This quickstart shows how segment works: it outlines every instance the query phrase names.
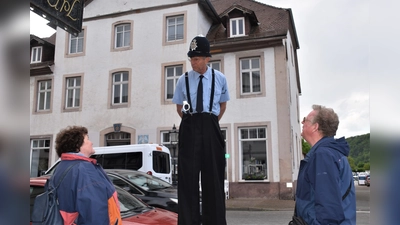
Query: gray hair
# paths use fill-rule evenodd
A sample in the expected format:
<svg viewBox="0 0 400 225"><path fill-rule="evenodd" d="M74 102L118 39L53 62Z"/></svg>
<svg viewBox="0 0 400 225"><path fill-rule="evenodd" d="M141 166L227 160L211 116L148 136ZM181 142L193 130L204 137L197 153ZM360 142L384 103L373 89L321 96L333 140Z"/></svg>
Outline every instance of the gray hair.
<svg viewBox="0 0 400 225"><path fill-rule="evenodd" d="M325 106L317 105L313 105L311 108L317 112L313 119L312 120L312 124L316 123L320 124L318 129L323 135L324 136L332 137L336 135L336 132L338 128L339 123L339 119L337 114L336 114L332 108L326 108Z"/></svg>

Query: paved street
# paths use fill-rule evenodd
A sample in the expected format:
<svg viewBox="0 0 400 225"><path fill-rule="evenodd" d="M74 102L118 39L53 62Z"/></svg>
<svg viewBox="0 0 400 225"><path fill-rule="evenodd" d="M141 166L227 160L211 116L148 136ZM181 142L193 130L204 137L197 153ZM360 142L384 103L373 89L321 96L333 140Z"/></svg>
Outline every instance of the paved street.
<svg viewBox="0 0 400 225"><path fill-rule="evenodd" d="M230 225L287 225L290 220L293 213L292 211L227 211L227 224ZM357 211L357 225L370 225L370 213L366 211Z"/></svg>
<svg viewBox="0 0 400 225"><path fill-rule="evenodd" d="M279 203L280 207L274 210L270 207L258 208L258 209L246 206L236 208L240 210L233 209L227 210L227 223L230 225L287 225L293 213L293 208L287 208L287 202L282 202L284 203ZM357 225L370 225L370 188L365 186L356 186L357 216ZM251 208L254 210L243 210L243 208ZM252 206L259 206L260 204L253 203ZM238 203L242 203L241 201L233 200L227 200L230 201L237 201ZM236 205L231 203L230 205Z"/></svg>

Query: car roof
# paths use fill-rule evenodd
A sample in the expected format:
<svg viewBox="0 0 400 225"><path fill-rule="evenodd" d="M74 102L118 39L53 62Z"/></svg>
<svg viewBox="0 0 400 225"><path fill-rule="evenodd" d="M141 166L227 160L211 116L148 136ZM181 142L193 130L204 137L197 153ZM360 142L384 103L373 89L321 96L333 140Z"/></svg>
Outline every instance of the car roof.
<svg viewBox="0 0 400 225"><path fill-rule="evenodd" d="M31 177L30 180L30 185L37 186L45 186L46 181L51 177L49 176L42 176L40 177Z"/></svg>
<svg viewBox="0 0 400 225"><path fill-rule="evenodd" d="M151 177L155 177L144 172L135 170L127 169L105 169L103 170L107 173L113 173L122 175L125 174L129 173L130 174L139 174L143 176L151 178Z"/></svg>
<svg viewBox="0 0 400 225"><path fill-rule="evenodd" d="M147 174L147 173L140 171L128 169L103 169L107 172L117 172L115 173L122 172L129 172L141 174Z"/></svg>

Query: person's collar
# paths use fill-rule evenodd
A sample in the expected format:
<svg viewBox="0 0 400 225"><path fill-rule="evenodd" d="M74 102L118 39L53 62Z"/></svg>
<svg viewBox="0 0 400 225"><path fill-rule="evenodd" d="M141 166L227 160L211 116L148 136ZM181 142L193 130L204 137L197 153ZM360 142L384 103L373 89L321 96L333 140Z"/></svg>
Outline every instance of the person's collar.
<svg viewBox="0 0 400 225"><path fill-rule="evenodd" d="M89 158L81 153L69 152L65 153L62 153L61 158L61 160L82 160L92 162L94 164L98 163L97 162L97 160L92 158Z"/></svg>
<svg viewBox="0 0 400 225"><path fill-rule="evenodd" d="M209 71L210 69L209 65L208 67L207 65L207 70L202 74L198 72L193 70L199 78L200 75L203 75L204 77L204 78L208 79L210 75Z"/></svg>

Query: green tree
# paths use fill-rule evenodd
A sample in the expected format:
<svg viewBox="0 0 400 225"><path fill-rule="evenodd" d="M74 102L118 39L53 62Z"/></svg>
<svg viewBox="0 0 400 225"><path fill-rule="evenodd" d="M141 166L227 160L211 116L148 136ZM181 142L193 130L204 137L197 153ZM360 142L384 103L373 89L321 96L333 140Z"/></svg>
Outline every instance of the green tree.
<svg viewBox="0 0 400 225"><path fill-rule="evenodd" d="M365 163L364 166L364 170L370 170L370 163Z"/></svg>
<svg viewBox="0 0 400 225"><path fill-rule="evenodd" d="M355 163L355 160L350 156L348 156L348 161L353 172L356 172L358 168L357 167Z"/></svg>
<svg viewBox="0 0 400 225"><path fill-rule="evenodd" d="M364 163L362 162L361 162L357 164L358 170L358 172L364 172L365 171L364 167Z"/></svg>
<svg viewBox="0 0 400 225"><path fill-rule="evenodd" d="M367 134L346 138L347 143L348 142L350 149L349 156L351 156L354 160L355 166L356 164L359 170L364 170L364 164L369 163L370 163L370 135L368 132ZM359 166L360 163L364 163L362 167Z"/></svg>
<svg viewBox="0 0 400 225"><path fill-rule="evenodd" d="M310 151L311 147L312 146L308 143L302 138L302 152L304 156Z"/></svg>

